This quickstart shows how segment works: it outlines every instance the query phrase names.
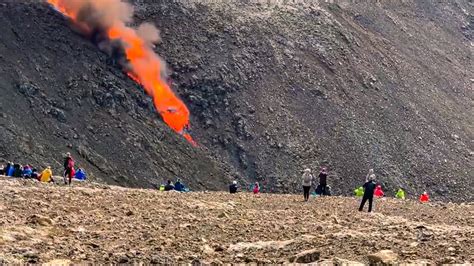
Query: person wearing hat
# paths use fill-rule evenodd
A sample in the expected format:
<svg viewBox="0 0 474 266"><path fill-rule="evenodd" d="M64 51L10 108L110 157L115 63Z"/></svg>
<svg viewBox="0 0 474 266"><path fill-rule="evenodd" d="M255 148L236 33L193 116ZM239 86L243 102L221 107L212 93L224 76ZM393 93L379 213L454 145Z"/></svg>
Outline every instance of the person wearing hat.
<svg viewBox="0 0 474 266"><path fill-rule="evenodd" d="M238 192L238 190L237 181L234 180L230 186L229 184L229 192L230 194L234 194Z"/></svg>
<svg viewBox="0 0 474 266"><path fill-rule="evenodd" d="M372 174L369 175L367 179L365 184L363 186L364 190L364 194L358 211L362 211L366 202L369 201L368 213L369 212L371 212L373 203L374 193L376 186L375 178L376 178L375 174L373 174L373 170L371 169Z"/></svg>
<svg viewBox="0 0 474 266"><path fill-rule="evenodd" d="M312 174L311 173L311 169L308 168L304 170L302 177L302 183L304 195L304 201L308 201L309 199L310 191L312 184L313 178L314 178Z"/></svg>
<svg viewBox="0 0 474 266"><path fill-rule="evenodd" d="M425 190L422 195L421 193L420 199L419 197L419 201L422 203L425 203L429 201L429 196L427 192Z"/></svg>

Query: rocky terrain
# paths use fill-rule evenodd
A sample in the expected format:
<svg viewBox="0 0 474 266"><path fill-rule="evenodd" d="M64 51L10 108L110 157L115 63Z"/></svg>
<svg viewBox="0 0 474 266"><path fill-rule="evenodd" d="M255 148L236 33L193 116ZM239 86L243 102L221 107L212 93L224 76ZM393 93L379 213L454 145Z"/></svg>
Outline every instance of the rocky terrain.
<svg viewBox="0 0 474 266"><path fill-rule="evenodd" d="M349 261L363 263L379 261L405 263L472 263L474 259L474 204L435 203L421 204L415 201L399 201L392 199L376 200L375 213L370 214L357 212L358 199L342 197L312 198L307 203L302 201L302 196L292 195L261 194L259 198L247 192L234 195L216 192L201 192L183 193L141 189L131 189L99 184L75 184L71 187L39 183L34 181L6 179L0 176L0 258L0 263L46 263L52 261L56 264L83 263L192 263L196 264L237 262L258 263L311 262L341 263Z"/></svg>
<svg viewBox="0 0 474 266"><path fill-rule="evenodd" d="M135 0L137 22L150 21L160 28L162 43L155 49L168 63L173 86L191 110L192 134L200 146L195 149L168 129L154 112L151 102L138 86L121 72L119 67L88 40L77 33L61 15L40 2L0 1L0 22L5 29L0 39L0 161L12 160L59 167L62 153L68 150L93 174L94 179L114 184L145 187L155 186L168 178L181 177L195 189L221 189L231 177L243 182L260 181L267 191L289 192L298 190L300 171L306 167L329 166L330 182L336 194L348 195L361 181L368 168L373 168L389 195L401 186L412 196L427 190L439 200L472 201L474 193L474 147L472 41L472 1L372 1L328 3L321 1L289 3L266 1L159 1Z"/></svg>

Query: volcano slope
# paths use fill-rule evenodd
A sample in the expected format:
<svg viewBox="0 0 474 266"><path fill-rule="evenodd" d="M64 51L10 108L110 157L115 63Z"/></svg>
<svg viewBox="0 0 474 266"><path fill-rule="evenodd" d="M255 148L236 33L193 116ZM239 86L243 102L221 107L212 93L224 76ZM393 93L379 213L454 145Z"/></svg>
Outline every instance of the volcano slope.
<svg viewBox="0 0 474 266"><path fill-rule="evenodd" d="M194 149L183 139L171 131L156 114L151 99L110 60L91 42L74 31L63 17L44 3L32 1L22 3L13 1L0 2L0 22L4 29L0 38L0 163L11 161L42 167L49 165L59 174L65 152L70 150L77 161L76 165L89 171L92 180L137 187L150 187L158 185L167 179L181 178L194 189L204 188L211 189L222 188L227 175L225 170L202 149Z"/></svg>
<svg viewBox="0 0 474 266"><path fill-rule="evenodd" d="M45 4L8 1L1 4L1 22L5 29L0 38L0 84L2 91L0 110L0 157L4 159L60 167L60 154L69 148L78 159L96 178L107 182L136 186L151 186L168 177L180 176L197 188L221 188L229 173L245 182L259 180L267 191L295 191L300 185L300 170L305 167L318 168L321 164L330 167L330 182L336 194L348 194L360 183L368 168L373 168L389 195L401 186L412 196L427 190L437 199L473 201L474 175L472 61L472 18L469 14L473 4L467 1L383 1L379 3L341 4L312 3L304 4L241 3L237 1L141 1L134 1L137 22L150 21L161 29L163 43L157 46L157 50L169 64L174 86L191 109L193 133L201 148L193 149L158 121L150 101L98 48L69 28L68 22Z"/></svg>
<svg viewBox="0 0 474 266"><path fill-rule="evenodd" d="M398 262L461 263L474 261L474 206L470 204L437 203L421 204L414 201L399 201L392 199L376 200L375 212L371 215L357 211L359 201L354 198L335 197L313 198L308 202L302 202L302 197L294 195L263 194L259 198L249 193L231 194L212 192L179 193L89 184L67 187L24 180L10 180L0 177L0 211L0 263L43 263L51 261L68 263L191 263L245 262L250 263L284 263L292 260L295 255L306 250L313 250L314 258L303 262L323 261L330 262L340 262L346 260L368 263L368 255L388 248L398 255Z"/></svg>
<svg viewBox="0 0 474 266"><path fill-rule="evenodd" d="M172 3L157 1L135 1L138 21L151 21L160 28L163 42L159 50L174 71L172 76L191 109L195 135L200 142L221 157L244 177L262 182L268 191L293 191L300 186L300 171L307 166L317 170L321 164L330 167L330 183L336 193L348 194L362 181L368 168L374 168L380 181L391 195L401 185L411 194L420 193L426 189L439 198L455 200L474 200L474 146L472 40L472 4L468 1L422 1L354 1L359 3L326 4L321 1L312 1L308 4L270 4L277 1L178 1Z"/></svg>

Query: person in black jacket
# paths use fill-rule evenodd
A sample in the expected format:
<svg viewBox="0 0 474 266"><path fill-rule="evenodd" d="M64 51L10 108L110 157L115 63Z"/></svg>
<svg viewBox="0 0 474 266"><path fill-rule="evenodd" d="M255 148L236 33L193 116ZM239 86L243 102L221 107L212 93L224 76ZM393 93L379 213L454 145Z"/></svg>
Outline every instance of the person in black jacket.
<svg viewBox="0 0 474 266"><path fill-rule="evenodd" d="M232 181L234 182L230 185L229 186L229 193L234 194L235 192L236 194L238 190L237 181Z"/></svg>
<svg viewBox="0 0 474 266"><path fill-rule="evenodd" d="M364 206L367 201L369 201L368 213L369 212L371 212L373 203L374 191L376 187L375 176L374 174L370 174L366 180L366 182L363 186L364 190L364 194L359 208L359 211L362 211Z"/></svg>
<svg viewBox="0 0 474 266"><path fill-rule="evenodd" d="M175 187L173 185L171 181L172 180L168 180L166 185L165 186L164 191L169 191L174 190Z"/></svg>

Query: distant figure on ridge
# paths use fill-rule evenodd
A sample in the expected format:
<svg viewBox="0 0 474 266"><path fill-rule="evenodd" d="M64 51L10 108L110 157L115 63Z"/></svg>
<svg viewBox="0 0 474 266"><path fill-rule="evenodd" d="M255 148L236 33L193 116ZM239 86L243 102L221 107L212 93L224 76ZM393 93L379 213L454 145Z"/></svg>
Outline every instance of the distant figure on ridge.
<svg viewBox="0 0 474 266"><path fill-rule="evenodd" d="M74 174L74 161L70 153L68 152L67 152L65 157L63 167L64 165L64 175L63 173L64 180L64 184L68 184L71 185L72 178Z"/></svg>
<svg viewBox="0 0 474 266"><path fill-rule="evenodd" d="M427 192L425 190L423 194L421 194L420 199L419 197L420 202L424 203L429 201L429 196Z"/></svg>
<svg viewBox="0 0 474 266"><path fill-rule="evenodd" d="M176 191L183 192L185 191L185 187L184 186L181 182L181 180L182 179L178 178L174 185L174 188Z"/></svg>
<svg viewBox="0 0 474 266"><path fill-rule="evenodd" d="M174 187L170 179L169 181L168 179L167 183L164 188L164 191L169 191L174 190Z"/></svg>
<svg viewBox="0 0 474 266"><path fill-rule="evenodd" d="M48 183L50 182L54 183L54 179L52 177L52 171L50 166L49 166L40 174L39 179L39 181Z"/></svg>
<svg viewBox="0 0 474 266"><path fill-rule="evenodd" d="M234 180L230 186L229 184L229 192L230 194L234 194L238 192L238 190L237 181Z"/></svg>
<svg viewBox="0 0 474 266"><path fill-rule="evenodd" d="M374 196L376 196L378 198L384 197L384 193L382 189L381 185L377 185L375 190L374 192Z"/></svg>
<svg viewBox="0 0 474 266"><path fill-rule="evenodd" d="M308 201L309 199L310 191L314 177L313 176L311 173L311 169L308 168L304 170L302 177L302 183L304 195L304 201Z"/></svg>
<svg viewBox="0 0 474 266"><path fill-rule="evenodd" d="M372 174L370 174L366 180L366 182L363 186L364 190L364 194L358 211L362 211L367 200L368 201L369 201L368 213L372 211L374 192L374 191L376 187L375 178L375 174L373 174L373 170L371 169Z"/></svg>
<svg viewBox="0 0 474 266"><path fill-rule="evenodd" d="M400 199L404 200L405 198L405 192L401 187L397 192L395 196L397 199Z"/></svg>

